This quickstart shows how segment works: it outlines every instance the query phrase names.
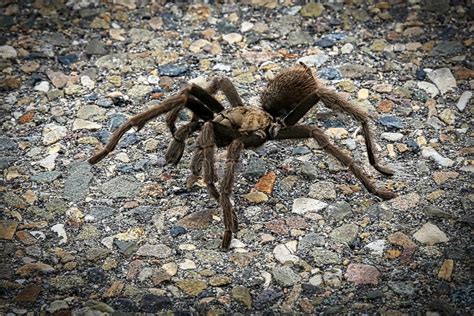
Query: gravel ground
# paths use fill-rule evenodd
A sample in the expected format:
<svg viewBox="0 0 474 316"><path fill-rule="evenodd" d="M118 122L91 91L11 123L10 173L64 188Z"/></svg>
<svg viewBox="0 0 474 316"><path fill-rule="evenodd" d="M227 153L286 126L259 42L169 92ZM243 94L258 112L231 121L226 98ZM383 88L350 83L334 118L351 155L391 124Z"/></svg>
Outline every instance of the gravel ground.
<svg viewBox="0 0 474 316"><path fill-rule="evenodd" d="M248 0L240 4L177 4L143 0L20 1L2 0L0 20L1 110L0 163L3 173L0 188L0 313L13 315L42 311L50 313L88 315L116 312L152 312L173 311L183 313L281 313L466 315L472 313L474 287L472 282L473 164L472 124L474 75L472 60L473 9L469 1L354 1L348 6L269 0ZM185 189L195 134L178 166L164 165L164 153L171 138L161 116L139 132L128 132L116 150L94 167L85 162L127 118L173 95L190 81L204 85L216 74L230 77L247 105L259 106L259 95L269 78L303 60L327 84L344 94L371 115L379 158L397 171L393 178L382 177L369 166L358 124L348 116L334 113L318 104L300 123L321 125L336 144L353 155L379 186L385 186L400 196L390 201L382 201L367 192L352 174L310 140L270 142L257 149L244 151L235 181L233 200L242 227L226 253L218 248L224 227L220 210L201 183L190 190ZM225 150L217 151L217 173L222 176ZM179 123L189 120L190 113L182 112Z"/></svg>

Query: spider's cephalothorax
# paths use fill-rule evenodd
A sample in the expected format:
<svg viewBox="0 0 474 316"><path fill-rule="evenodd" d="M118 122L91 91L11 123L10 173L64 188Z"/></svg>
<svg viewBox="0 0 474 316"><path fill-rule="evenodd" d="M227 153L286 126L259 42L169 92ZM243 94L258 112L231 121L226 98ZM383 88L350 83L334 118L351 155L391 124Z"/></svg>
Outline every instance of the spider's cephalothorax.
<svg viewBox="0 0 474 316"><path fill-rule="evenodd" d="M280 73L267 86L261 96L262 108L245 106L231 82L225 77L215 77L206 89L193 84L183 89L179 94L169 97L160 104L132 117L113 133L108 144L88 160L92 164L97 163L113 150L123 135L134 126L138 131L149 121L166 112L166 121L173 138L165 155L166 162L175 164L179 162L182 156L186 140L193 132L199 131L196 150L191 161L191 174L187 182L190 188L198 178L203 177L210 193L218 202L223 210L225 231L222 243L223 248L229 247L233 233L238 230L238 221L230 201L235 171L241 152L245 148L260 146L268 140L274 140L314 138L324 150L331 154L350 170L370 192L384 199L395 198L395 193L375 187L371 180L350 156L331 143L320 127L307 125L297 125L298 121L319 101L333 110L348 113L361 123L370 164L381 173L389 176L394 174L391 170L379 164L374 153L374 146L366 114L337 93L331 90L318 81L306 65L301 64ZM215 147L227 147L227 158L223 177L220 184L220 191L215 184L217 179L214 164ZM185 107L194 112L190 122L178 128L174 126L179 113ZM227 109L212 96L219 91L223 92L232 107Z"/></svg>

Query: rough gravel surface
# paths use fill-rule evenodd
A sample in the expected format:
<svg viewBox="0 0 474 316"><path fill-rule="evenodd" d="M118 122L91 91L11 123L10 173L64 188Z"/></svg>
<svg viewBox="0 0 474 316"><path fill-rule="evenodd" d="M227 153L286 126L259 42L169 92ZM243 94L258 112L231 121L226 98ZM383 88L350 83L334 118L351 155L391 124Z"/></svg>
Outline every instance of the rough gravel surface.
<svg viewBox="0 0 474 316"><path fill-rule="evenodd" d="M472 279L473 171L472 89L474 85L472 57L473 11L469 1L350 1L352 5L266 0L249 0L234 4L178 4L144 0L19 1L7 0L0 5L0 125L0 169L0 313L10 315L37 312L82 315L125 312L227 313L298 313L406 315L410 314L447 315L472 313L474 286ZM241 226L228 252L219 248L223 230L222 214L216 202L210 198L201 180L190 190L185 188L196 134L189 139L184 156L177 166L164 165L164 154L171 138L162 116L138 131L126 133L117 149L97 165L91 166L86 160L106 143L113 131L131 116L163 101L191 82L205 86L214 75L229 76L247 105L259 106L259 93L280 70L294 65L303 60L320 79L369 113L381 162L397 171L390 179L379 174L369 165L359 124L348 115L335 113L318 103L299 123L323 126L334 143L352 155L377 185L395 191L399 197L385 202L370 194L348 170L311 140L271 142L242 154L234 184L233 201ZM222 176L226 150L216 150L217 176ZM191 118L185 110L179 116L179 125Z"/></svg>

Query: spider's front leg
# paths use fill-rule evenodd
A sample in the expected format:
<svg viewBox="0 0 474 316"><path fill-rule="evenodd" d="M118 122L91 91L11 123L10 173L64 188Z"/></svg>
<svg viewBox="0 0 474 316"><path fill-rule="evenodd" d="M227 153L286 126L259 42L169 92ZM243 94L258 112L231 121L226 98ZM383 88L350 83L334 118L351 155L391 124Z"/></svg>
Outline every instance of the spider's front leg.
<svg viewBox="0 0 474 316"><path fill-rule="evenodd" d="M310 138L314 138L323 149L337 159L344 165L349 168L352 172L362 183L366 187L368 191L386 200L396 197L396 194L390 191L377 188L364 172L355 162L352 158L330 142L329 138L325 135L323 130L317 127L309 126L290 126L281 129L276 136L275 139L287 139Z"/></svg>

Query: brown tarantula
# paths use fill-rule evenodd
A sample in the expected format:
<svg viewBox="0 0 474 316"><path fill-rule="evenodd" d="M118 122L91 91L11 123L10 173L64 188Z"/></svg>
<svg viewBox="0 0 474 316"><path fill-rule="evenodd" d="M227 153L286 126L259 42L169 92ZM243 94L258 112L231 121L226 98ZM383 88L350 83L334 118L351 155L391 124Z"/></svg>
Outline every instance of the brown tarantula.
<svg viewBox="0 0 474 316"><path fill-rule="evenodd" d="M88 160L92 164L97 163L113 150L125 132L134 126L139 131L149 121L166 112L166 122L173 137L165 156L166 162L177 164L182 156L186 139L195 131L201 131L197 140L197 148L192 159L190 167L192 173L187 182L189 188L202 175L210 193L222 207L225 229L222 245L223 249L229 247L233 233L238 230L238 221L230 200L236 167L243 149L260 146L269 140L314 138L322 148L348 167L370 192L384 199L390 199L396 196L393 192L376 188L370 179L351 157L330 142L322 129L315 126L295 125L311 108L321 101L328 107L339 112L347 112L361 123L370 164L381 173L387 176L393 175L393 171L379 164L374 153L374 145L368 123L368 116L337 93L329 89L316 79L307 65L301 64L280 73L267 86L261 95L262 108L245 106L232 83L225 77L215 77L208 88L204 89L194 84L183 89L179 94L169 97L160 104L134 116L114 132L107 145ZM214 152L216 147L227 147L227 157L224 174L219 191L214 184L217 180L214 165L215 161ZM186 106L193 114L190 122L176 129L175 122L179 113ZM212 96L220 90L224 93L233 108L225 109L221 103Z"/></svg>

